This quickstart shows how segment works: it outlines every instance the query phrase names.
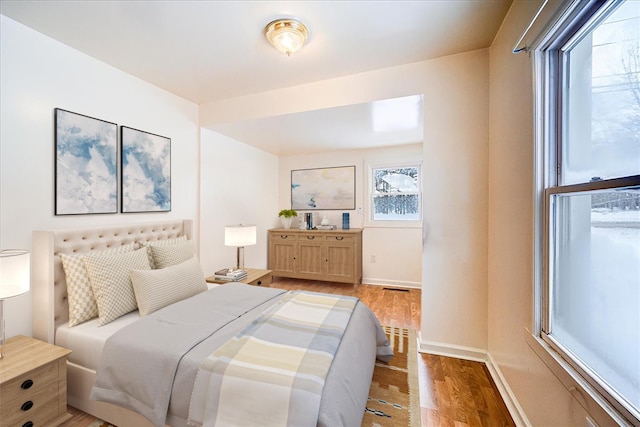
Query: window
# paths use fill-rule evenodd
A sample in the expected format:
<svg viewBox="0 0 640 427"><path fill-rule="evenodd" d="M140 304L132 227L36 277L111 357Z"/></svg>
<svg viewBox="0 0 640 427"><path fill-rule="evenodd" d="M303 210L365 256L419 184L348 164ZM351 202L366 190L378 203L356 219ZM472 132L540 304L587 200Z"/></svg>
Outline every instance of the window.
<svg viewBox="0 0 640 427"><path fill-rule="evenodd" d="M370 186L371 192L370 205L370 221L380 224L385 222L389 225L401 222L405 225L409 222L415 223L421 220L421 182L420 165L413 164L411 165L372 166L370 170Z"/></svg>
<svg viewBox="0 0 640 427"><path fill-rule="evenodd" d="M538 49L536 55L543 123L542 213L544 224L540 234L543 278L539 316L541 335L579 374L625 418L635 424L640 420L640 1L580 2Z"/></svg>

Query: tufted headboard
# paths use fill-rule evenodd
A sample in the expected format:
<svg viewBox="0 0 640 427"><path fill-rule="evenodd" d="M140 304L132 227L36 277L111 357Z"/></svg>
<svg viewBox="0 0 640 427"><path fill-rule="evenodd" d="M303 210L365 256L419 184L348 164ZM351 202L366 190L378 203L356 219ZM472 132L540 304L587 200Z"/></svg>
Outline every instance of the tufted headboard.
<svg viewBox="0 0 640 427"><path fill-rule="evenodd" d="M83 228L40 231L34 231L32 238L32 257L33 336L44 341L54 343L56 326L68 322L68 306L65 276L59 254L85 253L119 246L135 242L145 242L173 238L185 235L192 239L193 220L173 220L164 222L144 223Z"/></svg>

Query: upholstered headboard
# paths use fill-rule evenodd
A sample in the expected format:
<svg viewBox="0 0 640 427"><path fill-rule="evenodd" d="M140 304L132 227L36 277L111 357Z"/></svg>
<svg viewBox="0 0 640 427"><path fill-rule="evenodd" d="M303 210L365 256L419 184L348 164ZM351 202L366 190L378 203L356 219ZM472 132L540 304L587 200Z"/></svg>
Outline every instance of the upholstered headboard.
<svg viewBox="0 0 640 427"><path fill-rule="evenodd" d="M32 253L33 337L53 343L57 326L68 321L68 306L65 276L59 254L85 253L119 246L135 242L142 242L173 238L185 235L192 239L193 220L174 220L165 222L144 223L83 228L40 231L33 231Z"/></svg>

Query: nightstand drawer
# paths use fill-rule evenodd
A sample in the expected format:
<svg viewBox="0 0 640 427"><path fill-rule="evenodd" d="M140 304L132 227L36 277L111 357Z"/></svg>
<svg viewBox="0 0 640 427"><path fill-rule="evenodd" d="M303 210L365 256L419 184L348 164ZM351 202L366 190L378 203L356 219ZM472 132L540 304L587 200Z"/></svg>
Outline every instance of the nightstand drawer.
<svg viewBox="0 0 640 427"><path fill-rule="evenodd" d="M22 403L15 408L10 402L2 402L0 421L0 427L15 427L28 426L39 427L45 425L58 416L58 410L57 387L54 385L52 390L49 392L49 396L45 397L46 400L38 399L33 401L33 406L28 410L24 412L21 408ZM7 405L12 410L6 410Z"/></svg>
<svg viewBox="0 0 640 427"><path fill-rule="evenodd" d="M5 402L16 399L22 399L23 397L30 396L37 392L42 388L53 383L57 385L58 375L58 363L54 362L45 365L30 372L21 375L1 385L0 386L0 401L3 407Z"/></svg>
<svg viewBox="0 0 640 427"><path fill-rule="evenodd" d="M259 286L263 286L268 287L271 285L272 281L272 276L270 273L261 277L250 282L249 283L250 285Z"/></svg>

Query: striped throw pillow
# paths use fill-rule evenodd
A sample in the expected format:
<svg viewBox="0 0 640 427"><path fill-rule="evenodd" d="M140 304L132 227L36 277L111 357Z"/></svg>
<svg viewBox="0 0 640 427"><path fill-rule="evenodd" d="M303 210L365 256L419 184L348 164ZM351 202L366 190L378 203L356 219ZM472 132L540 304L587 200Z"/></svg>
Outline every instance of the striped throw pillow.
<svg viewBox="0 0 640 427"><path fill-rule="evenodd" d="M205 280L198 258L194 256L185 262L159 270L132 270L130 274L139 310L141 316L146 316L166 306L197 294L208 289Z"/></svg>

